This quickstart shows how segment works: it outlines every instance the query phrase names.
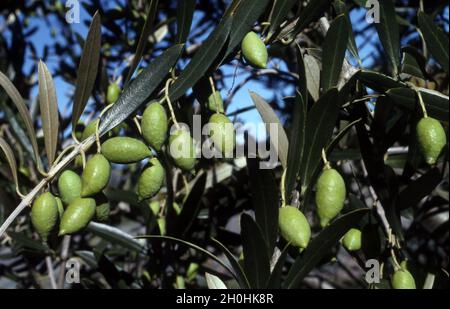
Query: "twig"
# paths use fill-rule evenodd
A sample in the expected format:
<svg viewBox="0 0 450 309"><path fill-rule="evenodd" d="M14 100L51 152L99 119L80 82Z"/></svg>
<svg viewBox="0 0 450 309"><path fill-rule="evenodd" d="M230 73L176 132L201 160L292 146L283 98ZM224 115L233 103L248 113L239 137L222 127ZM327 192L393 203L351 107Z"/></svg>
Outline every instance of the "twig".
<svg viewBox="0 0 450 309"><path fill-rule="evenodd" d="M57 289L57 287L54 275L53 266L52 260L50 256L47 256L45 259L48 272L48 277L49 275L50 282L52 289Z"/></svg>
<svg viewBox="0 0 450 309"><path fill-rule="evenodd" d="M66 235L63 239L61 252L60 256L61 260L60 268L60 272L58 280L58 287L63 290L64 286L65 272L66 268L65 267L66 261L68 257L68 252L70 245L71 237L70 235Z"/></svg>

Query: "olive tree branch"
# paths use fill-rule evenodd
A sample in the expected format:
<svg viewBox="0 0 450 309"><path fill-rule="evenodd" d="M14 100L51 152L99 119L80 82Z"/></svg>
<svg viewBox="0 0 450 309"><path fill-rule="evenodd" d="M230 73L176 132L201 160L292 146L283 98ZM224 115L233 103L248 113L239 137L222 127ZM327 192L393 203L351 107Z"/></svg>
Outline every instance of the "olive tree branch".
<svg viewBox="0 0 450 309"><path fill-rule="evenodd" d="M95 141L95 135L93 135L84 141L76 146L68 155L57 164L51 168L46 177L39 182L22 200L21 202L14 210L0 227L0 239L4 233L13 222L17 216L19 216L24 209L31 204L40 191L47 186L58 173L64 168L82 151L86 151Z"/></svg>

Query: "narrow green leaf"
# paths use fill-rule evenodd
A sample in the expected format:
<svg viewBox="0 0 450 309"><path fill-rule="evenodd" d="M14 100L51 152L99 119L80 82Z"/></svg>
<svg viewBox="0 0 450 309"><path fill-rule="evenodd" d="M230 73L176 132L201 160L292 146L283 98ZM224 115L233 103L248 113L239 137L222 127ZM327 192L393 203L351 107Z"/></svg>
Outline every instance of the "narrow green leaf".
<svg viewBox="0 0 450 309"><path fill-rule="evenodd" d="M257 222L260 228L266 244L266 251L270 257L271 256L276 242L278 231L278 218L279 200L278 187L274 176L272 170L268 169L261 169L259 165L261 160L257 159L247 158L247 166L250 183L250 187L252 195L252 201L254 206L256 222Z"/></svg>
<svg viewBox="0 0 450 309"><path fill-rule="evenodd" d="M250 92L250 95L264 123L265 123L267 132L270 138L271 145L277 151L278 157L284 169L287 167L287 157L289 145L286 133L278 117L268 103L263 100L259 95L253 92ZM278 136L276 137L269 135L271 134L270 129L271 125L276 125Z"/></svg>
<svg viewBox="0 0 450 309"><path fill-rule="evenodd" d="M28 136L31 142L32 147L34 152L36 163L38 167L41 167L42 165L41 159L39 155L39 151L37 142L36 135L33 124L29 112L23 99L17 89L9 79L9 78L0 71L0 84L4 89L7 94L15 105L18 110L21 117L25 124Z"/></svg>
<svg viewBox="0 0 450 309"><path fill-rule="evenodd" d="M305 54L304 57L305 71L307 83L307 88L310 94L314 101L318 101L320 94L320 77L321 73L320 66L317 59L309 54Z"/></svg>
<svg viewBox="0 0 450 309"><path fill-rule="evenodd" d="M206 280L208 288L211 289L227 289L226 285L225 284L220 278L216 276L206 272L205 275Z"/></svg>
<svg viewBox="0 0 450 309"><path fill-rule="evenodd" d="M393 76L397 76L400 63L400 36L399 27L396 18L395 6L392 0L384 0L380 2L380 22L375 24L380 40L388 57L389 63L391 64Z"/></svg>
<svg viewBox="0 0 450 309"><path fill-rule="evenodd" d="M306 131L305 144L308 147L305 147L300 170L300 179L302 183L302 187L308 186L314 171L320 162L322 149L327 145L332 135L334 129L341 105L339 97L339 93L336 88L332 88L321 97L312 107L307 116Z"/></svg>
<svg viewBox="0 0 450 309"><path fill-rule="evenodd" d="M37 252L44 253L48 252L48 247L46 246L40 241L35 240L29 237L24 233L19 233L11 231L12 232L8 232L8 236L12 238L15 243L21 247L25 249L30 249Z"/></svg>
<svg viewBox="0 0 450 309"><path fill-rule="evenodd" d="M340 15L332 22L325 38L323 46L321 86L324 93L333 87L337 86L342 69L343 64L347 47L349 26L345 15Z"/></svg>
<svg viewBox="0 0 450 309"><path fill-rule="evenodd" d="M291 10L292 8L298 1L294 0L275 0L271 11L269 19L270 25L268 33L268 37L271 37L277 30L280 25L285 21L286 17Z"/></svg>
<svg viewBox="0 0 450 309"><path fill-rule="evenodd" d="M163 54L151 62L149 66L131 82L129 87L124 90L114 105L107 111L103 117L99 127L100 135L103 135L127 118L148 99L165 78L170 70L176 63L180 55L184 45L174 45L166 50Z"/></svg>
<svg viewBox="0 0 450 309"><path fill-rule="evenodd" d="M434 23L433 18L420 11L418 14L419 27L422 32L428 48L433 56L442 66L444 70L448 73L449 71L449 39L447 35Z"/></svg>
<svg viewBox="0 0 450 309"><path fill-rule="evenodd" d="M236 9L233 14L233 21L231 29L230 34L229 40L226 52L222 59L222 61L232 52L234 51L236 47L240 44L244 37L253 27L255 23L265 11L267 6L272 1L266 0L249 0L239 1L235 1L239 3Z"/></svg>
<svg viewBox="0 0 450 309"><path fill-rule="evenodd" d="M313 0L308 3L306 7L302 9L298 17L298 21L294 28L289 35L289 38L294 38L300 33L312 22L316 20L320 17L323 16L326 11L332 4L332 0Z"/></svg>
<svg viewBox="0 0 450 309"><path fill-rule="evenodd" d="M287 201L289 201L293 190L294 190L296 181L300 168L302 160L302 156L304 152L305 144L306 121L307 113L307 106L299 92L293 101L294 107L294 112L289 143L289 150L287 162L288 164L286 172L285 186L286 192L285 192Z"/></svg>
<svg viewBox="0 0 450 309"><path fill-rule="evenodd" d="M448 122L449 116L449 97L444 95L439 92L423 88L418 88L421 94L429 115L444 122ZM392 101L399 106L406 108L413 111L417 109L417 96L414 90L407 88L394 88L387 91L386 94Z"/></svg>
<svg viewBox="0 0 450 309"><path fill-rule="evenodd" d="M419 64L415 58L410 54L404 51L403 55L402 68L401 72L407 74L418 77L424 79L425 79L423 72L420 65Z"/></svg>
<svg viewBox="0 0 450 309"><path fill-rule="evenodd" d="M17 171L17 165L13 150L12 149L6 141L1 137L0 138L0 148L3 152L4 153L9 165L11 172L16 188L16 190L19 190L19 185Z"/></svg>
<svg viewBox="0 0 450 309"><path fill-rule="evenodd" d="M173 232L175 236L180 235L186 234L192 225L194 221L197 217L201 203L201 199L205 191L206 180L207 178L207 173L201 173L196 179L187 196L186 200L183 205L181 212L177 218L175 226L171 226L168 221L168 231L169 233L173 227Z"/></svg>
<svg viewBox="0 0 450 309"><path fill-rule="evenodd" d="M177 37L176 39L177 43L184 44L186 41L189 35L191 27L196 4L196 0L186 0L182 1L178 1L177 8Z"/></svg>
<svg viewBox="0 0 450 309"><path fill-rule="evenodd" d="M388 90L392 88L397 88L407 86L405 84L397 80L378 72L365 70L361 70L355 74L355 77L362 82L365 86L370 88L378 92L383 93Z"/></svg>
<svg viewBox="0 0 450 309"><path fill-rule="evenodd" d="M219 258L210 252L192 243L176 238L168 236L144 235L146 236L139 236L135 238L141 239L140 238L152 240L153 239L164 240L171 241L176 243L198 251L204 254L215 261L224 268L228 272L237 280L237 278L235 274L232 269Z"/></svg>
<svg viewBox="0 0 450 309"><path fill-rule="evenodd" d="M290 247L290 244L287 244L281 253L274 267L268 280L267 287L269 289L280 289L282 284L282 281L283 267L286 261Z"/></svg>
<svg viewBox="0 0 450 309"><path fill-rule="evenodd" d="M145 22L142 29L138 42L135 54L134 53L133 59L129 68L126 79L124 81L124 85L127 85L134 73L141 59L149 37L153 29L158 4L159 0L150 0ZM181 1L184 3L189 1Z"/></svg>
<svg viewBox="0 0 450 309"><path fill-rule="evenodd" d="M302 53L300 46L296 46L298 47L297 56L297 61L298 65L297 69L299 77L298 86L298 92L301 96L304 103L307 104L308 100L308 90L307 83L306 66L303 54Z"/></svg>
<svg viewBox="0 0 450 309"><path fill-rule="evenodd" d="M270 259L268 255L264 239L258 226L254 220L248 214L242 214L241 219L241 233L244 256L244 266L252 288L264 288L270 275Z"/></svg>
<svg viewBox="0 0 450 309"><path fill-rule="evenodd" d="M313 239L303 253L297 258L289 271L283 286L290 289L298 288L302 281L317 264L330 250L333 246L339 242L340 238L346 234L348 230L357 225L364 216L368 214L368 209L360 209L348 213L340 217L327 227L317 236Z"/></svg>
<svg viewBox="0 0 450 309"><path fill-rule="evenodd" d="M221 249L227 258L230 264L233 268L237 281L241 288L249 289L250 285L248 279L241 265L235 257L222 243L217 240L213 238L211 240Z"/></svg>
<svg viewBox="0 0 450 309"><path fill-rule="evenodd" d="M96 12L91 23L89 30L83 49L77 73L77 78L74 96L74 102L72 116L72 130L74 130L83 112L94 87L99 64L101 44L101 21L99 13Z"/></svg>
<svg viewBox="0 0 450 309"><path fill-rule="evenodd" d="M58 104L53 79L47 67L44 62L40 61L38 66L39 84L39 103L44 134L45 145L49 166L51 166L54 161L56 153L58 141L59 121Z"/></svg>
<svg viewBox="0 0 450 309"><path fill-rule="evenodd" d="M87 230L95 235L104 239L112 243L112 244L116 244L121 246L130 250L139 252L144 248L142 244L135 239L130 235L124 232L117 228L104 224L92 222L88 224Z"/></svg>
<svg viewBox="0 0 450 309"><path fill-rule="evenodd" d="M195 54L189 63L169 89L171 101L175 101L185 94L189 88L196 84L199 79L205 74L219 55L223 46L224 46L227 41L230 31L233 19L232 17L227 17L221 21L214 31L213 31Z"/></svg>
<svg viewBox="0 0 450 309"><path fill-rule="evenodd" d="M342 15L343 13L347 21L348 29L348 48L349 50L355 58L356 59L360 62L361 62L359 55L358 49L356 44L355 37L353 32L351 20L350 19L348 10L344 1L340 0L335 0L334 5L336 12L337 15Z"/></svg>

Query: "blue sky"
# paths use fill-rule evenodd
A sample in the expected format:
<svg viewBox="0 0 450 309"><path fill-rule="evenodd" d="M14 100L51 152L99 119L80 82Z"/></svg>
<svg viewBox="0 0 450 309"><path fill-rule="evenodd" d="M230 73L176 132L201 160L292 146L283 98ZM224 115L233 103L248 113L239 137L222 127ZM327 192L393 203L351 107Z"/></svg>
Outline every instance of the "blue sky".
<svg viewBox="0 0 450 309"><path fill-rule="evenodd" d="M257 80L252 80L238 91L232 101L227 112L232 112L237 109L253 105L249 95L250 90L255 92L264 98L268 99L272 99L274 89L267 89ZM42 56L44 43L51 39L51 32L54 31L58 32L58 29L52 29L52 25L58 25L54 20L50 19L50 26L38 18L31 18L30 22L30 26L38 25L39 29L31 38L36 47L38 54ZM369 43L360 48L365 38L361 37L356 38L363 67L370 68L373 63L373 59L371 55L374 45L378 43L378 36L375 31L374 27L370 27L365 34L369 39ZM71 112L67 107L72 105L69 104L70 94L74 91L73 86L66 83L60 78L55 79L57 95L59 101L60 111L66 118ZM364 21L362 24L360 21L365 14L365 9L353 10L350 17L355 30L366 26ZM242 114L238 117L245 123L247 122L258 123L262 122L256 109ZM80 24L71 24L71 29L75 32L79 33L82 37L86 37L87 33L87 28L82 21ZM269 68L275 66L281 70L287 70L286 65L280 59L271 59L269 63ZM294 94L294 85L286 85L278 95L277 99L281 99L283 95ZM232 78L225 78L225 89L220 89L224 98L230 90L233 83ZM50 57L46 63L50 71L54 71L57 62L54 57ZM234 71L234 65L224 67L224 75L232 75ZM86 20L91 20L89 14L83 9L81 9L81 21ZM233 84L237 85L249 75L245 74L236 78ZM27 71L32 66L31 57L27 57L25 68ZM265 132L260 130L258 133L258 139L265 138ZM37 86L32 92L32 96L37 96ZM448 6L445 13L448 18ZM0 16L0 23L5 20Z"/></svg>

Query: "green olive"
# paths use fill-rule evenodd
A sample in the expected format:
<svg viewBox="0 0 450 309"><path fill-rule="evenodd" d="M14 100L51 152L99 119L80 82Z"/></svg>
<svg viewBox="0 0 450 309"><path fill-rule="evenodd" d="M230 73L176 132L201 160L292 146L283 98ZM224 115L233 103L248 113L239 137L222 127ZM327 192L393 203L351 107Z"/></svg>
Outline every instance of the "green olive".
<svg viewBox="0 0 450 309"><path fill-rule="evenodd" d="M345 235L342 240L342 243L345 248L349 251L356 251L361 249L361 242L362 234L360 230L359 229L351 228Z"/></svg>
<svg viewBox="0 0 450 309"><path fill-rule="evenodd" d="M99 119L96 119L92 121L88 123L88 124L83 131L81 138L81 141L83 141L85 140L96 132L96 127L99 121Z"/></svg>
<svg viewBox="0 0 450 309"><path fill-rule="evenodd" d="M111 172L111 167L109 161L101 154L96 154L91 158L87 161L86 166L82 174L82 192L81 197L87 197L96 194L103 190L107 185L109 181Z"/></svg>
<svg viewBox="0 0 450 309"><path fill-rule="evenodd" d="M164 181L165 176L165 172L163 167L160 162L156 158L152 158L149 162L149 166L143 171L139 178L138 183L138 195L140 200L144 200L153 197L157 193L158 193L162 186Z"/></svg>
<svg viewBox="0 0 450 309"><path fill-rule="evenodd" d="M119 97L121 90L117 83L112 83L108 86L107 91L106 98L108 106L110 104L111 104L115 103Z"/></svg>
<svg viewBox="0 0 450 309"><path fill-rule="evenodd" d="M394 289L416 289L416 286L414 278L410 272L404 269L399 270L395 271L391 279L391 284Z"/></svg>
<svg viewBox="0 0 450 309"><path fill-rule="evenodd" d="M257 68L267 68L268 55L266 47L264 43L258 35L254 32L247 33L242 42L242 52L244 57L249 64Z"/></svg>
<svg viewBox="0 0 450 309"><path fill-rule="evenodd" d="M214 114L209 118L210 132L210 137L213 142L215 147L222 153L224 157L232 157L234 151L235 145L235 132L234 127L231 121L225 115L221 114Z"/></svg>
<svg viewBox="0 0 450 309"><path fill-rule="evenodd" d="M99 222L105 222L108 220L110 212L110 205L109 201L106 196L102 193L99 193L94 197L96 205L95 214L95 220Z"/></svg>
<svg viewBox="0 0 450 309"><path fill-rule="evenodd" d="M293 245L302 249L306 248L309 242L311 235L311 231L310 226L305 216L300 210L295 207L291 206L284 206L279 209L279 224L280 232L284 239L289 242Z"/></svg>
<svg viewBox="0 0 450 309"><path fill-rule="evenodd" d="M59 215L57 202L54 196L50 192L46 192L37 197L32 206L31 211L31 220L34 227L44 242L47 241L48 236L55 226Z"/></svg>
<svg viewBox="0 0 450 309"><path fill-rule="evenodd" d="M55 197L56 203L57 201L58 212L58 216L60 220L61 220L61 219L63 215L65 210L64 209L63 203L61 199L59 197Z"/></svg>
<svg viewBox="0 0 450 309"><path fill-rule="evenodd" d="M417 125L416 129L417 137L419 144L421 150L426 162L430 165L435 164L442 150L446 144L446 134L444 129L439 121L433 118L429 117L425 117L420 120Z"/></svg>
<svg viewBox="0 0 450 309"><path fill-rule="evenodd" d="M65 204L69 204L76 198L81 197L82 183L81 177L76 173L71 170L65 170L60 176L58 180L58 189L62 200Z"/></svg>
<svg viewBox="0 0 450 309"><path fill-rule="evenodd" d="M96 211L96 204L94 199L90 198L77 198L69 205L65 211L61 220L59 232L60 236L68 234L72 234L77 232L83 229L87 226L94 216Z"/></svg>
<svg viewBox="0 0 450 309"><path fill-rule="evenodd" d="M141 127L142 129L142 134L146 142L156 151L160 151L162 147L166 140L168 133L168 118L166 112L164 108L161 104L157 103L151 103L145 110L142 117Z"/></svg>
<svg viewBox="0 0 450 309"><path fill-rule="evenodd" d="M317 205L317 208L321 226L324 227L334 218L340 213L344 205L346 193L345 182L339 173L334 169L325 169L320 176L317 183L317 188L315 200Z"/></svg>
<svg viewBox="0 0 450 309"><path fill-rule="evenodd" d="M216 90L216 91L210 94L208 98L208 109L211 111L219 113L224 113L224 104L220 92Z"/></svg>
<svg viewBox="0 0 450 309"><path fill-rule="evenodd" d="M140 140L134 138L126 137L114 137L109 139L103 143L101 149L102 153L110 162L124 164L135 163L144 159L152 156L151 150Z"/></svg>
<svg viewBox="0 0 450 309"><path fill-rule="evenodd" d="M169 139L169 148L170 154L173 160L175 165L179 168L185 171L190 171L196 166L195 147L194 142L190 135L187 131L179 129L172 134Z"/></svg>

